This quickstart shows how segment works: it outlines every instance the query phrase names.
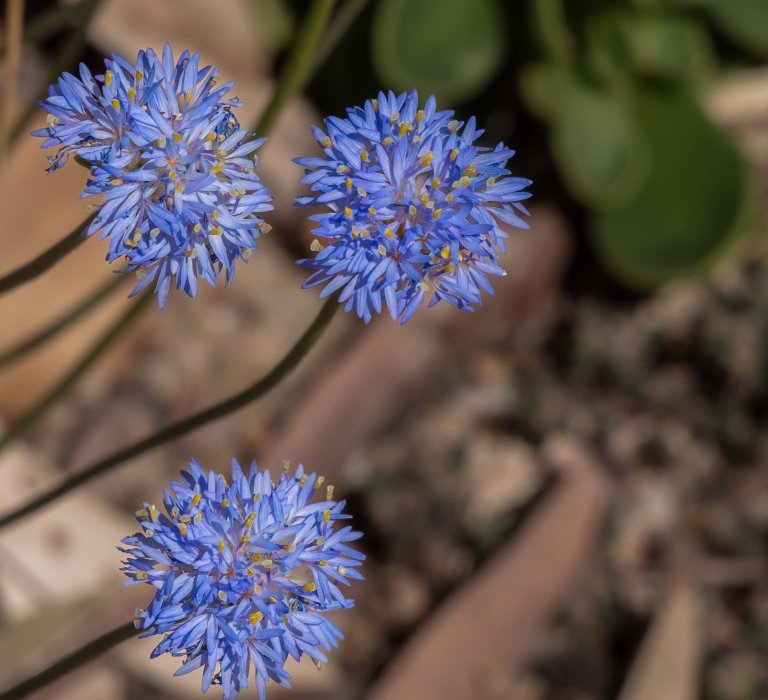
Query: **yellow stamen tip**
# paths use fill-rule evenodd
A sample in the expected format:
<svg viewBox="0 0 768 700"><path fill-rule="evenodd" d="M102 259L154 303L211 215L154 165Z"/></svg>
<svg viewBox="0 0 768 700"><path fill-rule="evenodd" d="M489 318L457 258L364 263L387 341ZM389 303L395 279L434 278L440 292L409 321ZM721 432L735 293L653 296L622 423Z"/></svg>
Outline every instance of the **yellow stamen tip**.
<svg viewBox="0 0 768 700"><path fill-rule="evenodd" d="M118 99L114 97L111 101L111 105L112 105L114 109L119 111L120 107L120 103Z"/></svg>
<svg viewBox="0 0 768 700"><path fill-rule="evenodd" d="M447 245L441 251L441 257L446 260L450 257L450 249Z"/></svg>
<svg viewBox="0 0 768 700"><path fill-rule="evenodd" d="M312 582L308 583L303 586L304 590L308 591L309 592L314 592L316 589L316 584Z"/></svg>
<svg viewBox="0 0 768 700"><path fill-rule="evenodd" d="M249 621L251 625L256 625L262 620L264 616L262 612L258 611L249 615Z"/></svg>
<svg viewBox="0 0 768 700"><path fill-rule="evenodd" d="M181 138L181 134L177 132L175 132L172 137L175 142L180 142L182 137Z"/></svg>
<svg viewBox="0 0 768 700"><path fill-rule="evenodd" d="M223 553L225 549L225 543L223 539L219 541L217 546L218 552Z"/></svg>

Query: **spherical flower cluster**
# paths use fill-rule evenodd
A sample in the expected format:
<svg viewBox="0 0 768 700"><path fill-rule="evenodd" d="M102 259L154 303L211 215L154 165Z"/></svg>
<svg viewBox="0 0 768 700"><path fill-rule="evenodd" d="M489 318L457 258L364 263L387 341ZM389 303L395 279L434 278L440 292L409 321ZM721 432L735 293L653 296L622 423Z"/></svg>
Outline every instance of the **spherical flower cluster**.
<svg viewBox="0 0 768 700"><path fill-rule="evenodd" d="M123 540L127 583L149 583L157 590L147 611L139 611L136 623L143 636L166 635L153 652L153 657L167 652L185 658L177 676L203 666L202 688L205 692L211 684L221 684L225 700L233 700L247 685L252 667L260 699L264 697L269 679L288 687L289 674L283 669L289 655L297 660L305 654L316 663L325 663L325 652L338 644L342 632L322 613L352 606L339 587L363 576L356 570L364 556L347 545L361 536L349 526L337 528L338 521L350 518L343 513L344 502L333 501L333 486L324 488L324 497L317 501L324 479L299 467L293 477L285 469L276 485L267 471L258 471L254 462L246 475L233 460L231 484L220 474L204 471L193 460L179 482L173 482L164 495L165 515L148 503L136 515L143 531Z"/></svg>
<svg viewBox="0 0 768 700"><path fill-rule="evenodd" d="M236 258L247 258L256 246L256 238L268 228L258 214L271 209L269 194L256 174L257 157L254 152L264 140L245 141L248 132L241 128L231 109L240 105L237 100L224 98L232 83L218 84L214 67L199 68L199 55L184 51L175 64L170 46L166 44L160 57L150 49L139 52L135 66L116 54L106 62L106 73L94 77L82 63L78 78L65 72L40 106L48 113L48 126L32 133L46 138L42 147L59 147L48 170L56 170L72 155L91 171L83 195L102 195L103 201L86 234L100 233L100 238L109 238L108 262L125 258L127 271L135 271L139 279L134 294L155 281L159 305L164 306L171 283L194 298L199 277L214 285L223 271L226 283L232 280Z"/></svg>
<svg viewBox="0 0 768 700"><path fill-rule="evenodd" d="M431 293L430 306L442 300L467 311L481 302L481 291L493 292L486 275L504 275L498 261L506 236L499 223L528 228L520 215L529 213L521 202L531 196L524 190L531 181L511 176L506 164L514 152L500 144L491 149L473 144L483 132L476 129L474 117L465 124L454 119L452 111L438 111L432 96L420 110L416 91L395 96L391 91L348 111L346 119L332 117L325 120L327 134L315 127L314 132L325 156L295 160L306 169L301 182L310 185L313 195L297 199L297 205L327 205L328 211L313 217L318 223L312 248L317 255L298 264L316 271L305 283L306 287L325 284L321 297L341 289L340 300L366 322L386 304L391 316L405 323Z"/></svg>

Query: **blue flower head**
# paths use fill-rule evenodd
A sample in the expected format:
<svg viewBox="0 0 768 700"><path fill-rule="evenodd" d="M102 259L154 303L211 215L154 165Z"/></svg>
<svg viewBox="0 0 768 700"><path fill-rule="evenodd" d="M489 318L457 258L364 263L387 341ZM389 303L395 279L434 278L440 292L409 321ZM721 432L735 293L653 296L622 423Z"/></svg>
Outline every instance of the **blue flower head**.
<svg viewBox="0 0 768 700"><path fill-rule="evenodd" d="M247 686L252 669L260 698L264 698L268 679L289 686L284 664L289 656L299 660L304 654L317 663L327 662L325 652L336 646L343 633L324 615L326 611L352 607L353 601L346 598L339 587L363 576L356 570L364 556L347 545L361 536L349 526L336 527L349 516L343 513L344 502L333 501L333 487L327 486L320 498L323 477L307 474L300 465L292 477L285 469L276 483L253 463L246 475L233 460L231 484L220 474L204 471L193 460L179 482L172 482L164 497L165 514L146 502L137 515L142 531L123 540L127 583L150 583L156 591L147 611L139 611L136 624L144 636L165 635L153 652L154 657L166 652L184 659L177 676L203 667L202 686L204 693L213 683L222 685L225 700L232 700Z"/></svg>
<svg viewBox="0 0 768 700"><path fill-rule="evenodd" d="M295 159L306 170L301 182L310 185L313 195L297 198L297 205L324 205L328 211L312 217L317 223L312 249L317 255L298 264L316 271L305 281L305 286L325 285L321 297L341 289L340 300L366 322L386 304L391 316L404 324L431 294L430 306L442 300L467 311L481 302L481 291L493 293L487 275L505 275L498 262L506 236L499 223L528 228L520 215L528 213L522 202L531 195L524 191L531 181L511 176L506 164L514 152L500 143L493 149L474 144L483 132L476 129L474 117L465 124L454 119L452 111L438 111L432 96L420 110L416 91L395 96L391 91L348 111L345 119L331 117L325 120L326 133L315 127L314 132L325 156Z"/></svg>
<svg viewBox="0 0 768 700"><path fill-rule="evenodd" d="M42 147L59 147L48 170L58 169L72 154L91 171L83 196L100 195L104 201L86 233L109 239L108 261L125 258L127 271L135 271L139 279L133 295L154 281L160 307L164 306L171 283L194 298L199 277L214 285L223 271L227 283L233 278L235 260L249 256L260 233L269 229L258 214L271 209L269 194L256 174L256 150L264 139L246 141L249 132L241 128L232 111L240 102L225 97L233 83L217 83L217 69L199 66L199 55L184 51L175 63L170 46L166 44L160 58L153 50L140 51L134 66L118 55L106 61L105 74L95 76L81 63L78 78L65 72L40 106L48 113L48 126L32 133L46 138Z"/></svg>

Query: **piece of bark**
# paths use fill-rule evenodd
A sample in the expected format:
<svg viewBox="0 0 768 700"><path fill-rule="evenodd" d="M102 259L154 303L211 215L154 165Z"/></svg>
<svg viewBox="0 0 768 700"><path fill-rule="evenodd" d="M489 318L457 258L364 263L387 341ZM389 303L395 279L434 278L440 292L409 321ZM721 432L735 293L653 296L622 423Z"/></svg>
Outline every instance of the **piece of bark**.
<svg viewBox="0 0 768 700"><path fill-rule="evenodd" d="M570 241L566 224L555 211L547 207L533 207L531 231L512 231L501 265L509 271L506 277L494 280L495 296L485 299L483 307L475 314L465 314L443 303L431 309L421 309L403 328L385 315L373 321L350 349L338 358L292 412L290 418L268 446L261 460L266 465L280 464L284 458L297 463L306 460L311 467L337 483L343 479L342 462L352 450L384 429L395 420L404 406L417 397L429 382L439 378L449 353L442 351L446 344L479 343L529 330L530 322L544 323L557 295L559 283L570 254Z"/></svg>
<svg viewBox="0 0 768 700"><path fill-rule="evenodd" d="M532 650L537 632L560 606L589 559L609 493L609 483L601 467L589 453L567 438L551 438L544 450L561 475L554 490L523 525L519 533L498 551L491 561L445 602L399 653L367 696L371 700L393 700L401 698L475 700L485 697L494 673L501 670L505 673L521 665Z"/></svg>
<svg viewBox="0 0 768 700"><path fill-rule="evenodd" d="M656 617L643 643L618 700L693 700L699 696L699 673L702 651L701 613L699 596L695 586L686 580L675 582L666 602Z"/></svg>

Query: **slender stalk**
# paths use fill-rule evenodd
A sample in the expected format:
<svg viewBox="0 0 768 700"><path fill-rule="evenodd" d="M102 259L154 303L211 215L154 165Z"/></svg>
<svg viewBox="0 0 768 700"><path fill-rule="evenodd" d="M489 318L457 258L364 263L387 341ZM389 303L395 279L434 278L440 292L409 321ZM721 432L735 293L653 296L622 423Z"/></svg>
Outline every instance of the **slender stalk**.
<svg viewBox="0 0 768 700"><path fill-rule="evenodd" d="M109 278L107 282L86 298L79 301L62 315L41 329L36 331L26 338L5 350L0 352L0 367L17 361L47 342L86 315L108 297L131 277L124 275L116 275Z"/></svg>
<svg viewBox="0 0 768 700"><path fill-rule="evenodd" d="M315 55L326 31L336 0L314 0L303 23L270 102L266 108L255 128L256 136L263 136L270 130L279 112L288 98L302 89L318 64Z"/></svg>
<svg viewBox="0 0 768 700"><path fill-rule="evenodd" d="M318 66L323 65L343 37L368 3L369 0L347 0L340 8L329 25L326 33L318 48L312 72L313 74Z"/></svg>
<svg viewBox="0 0 768 700"><path fill-rule="evenodd" d="M120 626L81 647L62 659L6 691L0 694L0 700L16 700L44 687L84 664L91 661L120 643L137 635L138 631L133 621Z"/></svg>
<svg viewBox="0 0 768 700"><path fill-rule="evenodd" d="M134 322L153 299L152 291L146 293L128 308L126 313L112 325L58 383L14 422L0 438L0 450L4 449L12 441L35 423L51 409L58 400L62 398L77 381L102 354L113 345L126 329Z"/></svg>
<svg viewBox="0 0 768 700"><path fill-rule="evenodd" d="M24 0L6 0L5 6L6 12L6 44L7 48L4 59L4 91L0 116L0 144L2 148L0 152L0 158L5 156L9 143L9 135L17 100L18 77L21 60L23 22L24 8Z"/></svg>
<svg viewBox="0 0 768 700"><path fill-rule="evenodd" d="M5 293L25 283L30 281L51 268L67 254L79 246L85 239L84 234L96 214L92 214L65 237L53 245L34 259L0 278L0 294Z"/></svg>
<svg viewBox="0 0 768 700"><path fill-rule="evenodd" d="M278 364L257 382L227 399L178 422L172 424L151 435L117 451L67 478L61 483L14 510L0 517L0 528L7 526L37 511L86 483L104 474L123 463L159 446L176 439L204 425L224 417L258 399L274 387L295 368L315 344L329 324L338 306L338 298L334 295L326 301L313 321L304 333Z"/></svg>

